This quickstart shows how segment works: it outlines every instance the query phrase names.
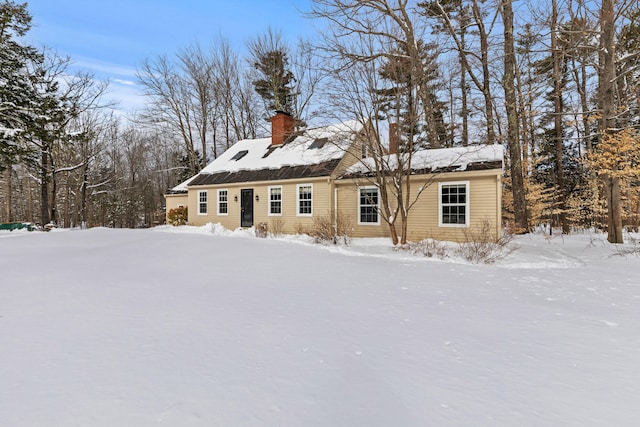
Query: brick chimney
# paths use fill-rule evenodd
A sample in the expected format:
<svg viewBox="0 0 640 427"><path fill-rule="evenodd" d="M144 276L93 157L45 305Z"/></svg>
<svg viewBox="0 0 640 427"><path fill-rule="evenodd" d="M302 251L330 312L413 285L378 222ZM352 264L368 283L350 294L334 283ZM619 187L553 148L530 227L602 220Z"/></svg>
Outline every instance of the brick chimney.
<svg viewBox="0 0 640 427"><path fill-rule="evenodd" d="M272 129L272 145L282 145L293 132L295 123L294 119L290 114L281 111L277 111L275 116L271 117Z"/></svg>
<svg viewBox="0 0 640 427"><path fill-rule="evenodd" d="M389 123L389 150L388 150L390 155L394 154L398 154L399 148L398 124L396 123Z"/></svg>

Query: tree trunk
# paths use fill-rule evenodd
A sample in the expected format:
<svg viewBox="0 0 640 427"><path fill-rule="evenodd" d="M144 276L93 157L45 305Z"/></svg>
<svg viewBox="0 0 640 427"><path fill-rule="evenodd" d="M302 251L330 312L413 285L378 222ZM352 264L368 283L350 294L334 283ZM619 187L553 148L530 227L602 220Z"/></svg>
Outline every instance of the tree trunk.
<svg viewBox="0 0 640 427"><path fill-rule="evenodd" d="M565 211L566 207L563 166L563 123L562 116L563 112L562 91L562 73L561 68L562 58L562 53L558 47L557 39L558 23L558 17L557 4L556 0L552 0L552 18L550 35L551 37L551 50L553 66L553 89L554 123L555 155L555 163L556 193L559 198L557 208L560 211L557 217L559 225L561 225L563 234L568 234L570 230Z"/></svg>
<svg viewBox="0 0 640 427"><path fill-rule="evenodd" d="M53 159L50 159L51 171L50 175L51 179L51 197L49 202L50 210L49 218L50 222L57 225L58 224L57 205L57 175L55 170L54 165Z"/></svg>
<svg viewBox="0 0 640 427"><path fill-rule="evenodd" d="M579 86L580 88L580 94L583 122L585 142L585 149L587 153L592 152L592 138L590 130L591 128L588 100L587 89L588 74L586 68L584 60L581 65L581 74L582 78Z"/></svg>
<svg viewBox="0 0 640 427"><path fill-rule="evenodd" d="M620 178L615 177L605 179L605 185L607 193L608 213L608 241L611 243L623 243L622 228L622 211Z"/></svg>
<svg viewBox="0 0 640 427"><path fill-rule="evenodd" d="M48 186L49 178L49 155L44 147L41 152L40 182L40 199L41 225L43 226L48 225L51 219L50 217L49 204L49 190Z"/></svg>
<svg viewBox="0 0 640 427"><path fill-rule="evenodd" d="M469 145L469 131L468 118L469 112L468 108L467 91L466 70L464 66L464 57L463 59L464 51L459 51L459 58L461 69L460 81L461 97L462 134L462 143L465 147ZM463 49L466 49L466 43L465 39L466 31L466 27L462 24L460 35L460 42Z"/></svg>
<svg viewBox="0 0 640 427"><path fill-rule="evenodd" d="M395 225L395 223L390 223L392 224L389 224L390 231L392 242L392 243L395 247L399 242L399 239Z"/></svg>
<svg viewBox="0 0 640 427"><path fill-rule="evenodd" d="M27 216L29 222L36 222L35 217L35 213L33 208L34 206L34 198L32 190L32 183L29 179L25 181L23 178L23 184L27 190L27 204L26 208Z"/></svg>
<svg viewBox="0 0 640 427"><path fill-rule="evenodd" d="M12 165L8 164L5 172L6 176L6 187L5 204L6 202L5 209L5 218L6 222L13 222L12 203Z"/></svg>
<svg viewBox="0 0 640 427"><path fill-rule="evenodd" d="M615 0L603 0L600 16L601 36L601 47L599 56L600 62L598 97L602 114L600 134L616 132L616 112L615 85L616 76L615 61L615 15L614 10ZM619 178L613 177L607 179L608 189L608 216L609 220L608 239L609 243L623 243L622 232L622 220L620 184Z"/></svg>
<svg viewBox="0 0 640 427"><path fill-rule="evenodd" d="M88 173L88 166L86 162L83 168L82 176L81 195L81 229L87 229L87 195Z"/></svg>
<svg viewBox="0 0 640 427"><path fill-rule="evenodd" d="M512 0L503 0L503 7L504 33L504 63L505 67L504 78L505 102L508 126L507 134L513 197L515 224L518 229L522 231L528 231L528 226L524 181L521 156L521 149L519 141L519 123L517 103L515 87L515 79L516 59L514 47L513 28L513 17Z"/></svg>
<svg viewBox="0 0 640 427"><path fill-rule="evenodd" d="M530 145L531 143L529 127L529 120L531 107L530 106L530 97L528 102L523 95L523 86L520 72L517 67L515 71L516 81L516 88L519 105L518 111L518 115L520 118L520 128L522 159L522 164L523 176L526 177L529 175L531 168L530 169L531 162L529 156ZM532 146L530 151L533 151Z"/></svg>
<svg viewBox="0 0 640 427"><path fill-rule="evenodd" d="M408 239L408 217L405 213L401 213L401 217L402 225L401 235L400 244L404 245L407 243Z"/></svg>
<svg viewBox="0 0 640 427"><path fill-rule="evenodd" d="M485 106L485 111L487 123L487 144L494 144L496 139L494 127L493 102L490 85L491 85L491 76L489 66L489 48L488 35L484 26L482 15L477 2L479 0L473 0L472 5L473 14L479 31L481 50L481 56L483 76L482 91L484 96ZM513 34L513 28L511 28L511 34ZM513 43L511 43L512 47L513 49Z"/></svg>

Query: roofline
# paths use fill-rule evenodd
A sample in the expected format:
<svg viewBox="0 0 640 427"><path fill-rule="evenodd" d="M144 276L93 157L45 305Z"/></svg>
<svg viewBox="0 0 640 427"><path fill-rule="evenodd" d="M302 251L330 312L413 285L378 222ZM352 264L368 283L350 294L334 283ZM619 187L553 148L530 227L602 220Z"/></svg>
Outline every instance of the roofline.
<svg viewBox="0 0 640 427"><path fill-rule="evenodd" d="M232 172L224 171L213 173L202 173L196 176L186 187L193 187L210 185L262 182L268 182L329 177L333 177L343 157L315 164L305 165L287 166L275 169L241 170Z"/></svg>
<svg viewBox="0 0 640 427"><path fill-rule="evenodd" d="M231 182L208 184L189 186L188 190L190 191L198 189L217 187L235 187L250 186L273 185L279 185L292 182L313 182L322 181L330 179L335 179L335 177L328 175L322 175L324 176L294 178L288 179L274 180L252 181Z"/></svg>
<svg viewBox="0 0 640 427"><path fill-rule="evenodd" d="M500 170L501 174L503 170L503 162L499 160L495 161L487 162L478 162L470 163L462 170L459 169L461 165L454 165L441 168L431 169L432 168L412 169L411 175L421 175L447 173L460 173L487 170ZM345 173L336 179L369 178L376 175L376 171L367 171L365 172L359 172Z"/></svg>

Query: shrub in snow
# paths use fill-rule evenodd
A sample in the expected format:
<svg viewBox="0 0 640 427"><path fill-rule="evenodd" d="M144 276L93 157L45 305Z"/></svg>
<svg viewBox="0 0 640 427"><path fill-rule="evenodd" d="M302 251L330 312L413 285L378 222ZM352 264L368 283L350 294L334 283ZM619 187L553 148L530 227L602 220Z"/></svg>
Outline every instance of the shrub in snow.
<svg viewBox="0 0 640 427"><path fill-rule="evenodd" d="M432 239L425 239L418 242L409 242L403 245L399 245L393 249L397 251L401 250L408 252L414 255L418 255L432 258L443 259L447 258L450 249L447 243Z"/></svg>
<svg viewBox="0 0 640 427"><path fill-rule="evenodd" d="M340 242L349 245L351 237L350 235L352 228L349 218L340 212L335 217L335 223L333 218L329 215L323 215L314 217L313 225L305 231L299 223L296 227L297 234L306 234L312 237L315 243L330 244L337 244Z"/></svg>
<svg viewBox="0 0 640 427"><path fill-rule="evenodd" d="M469 262L476 263L490 264L504 258L513 252L517 248L509 244L513 238L514 234L506 230L498 240L495 239L492 225L490 221L485 219L477 230L465 230L465 241L459 244L456 253Z"/></svg>
<svg viewBox="0 0 640 427"><path fill-rule="evenodd" d="M261 238L266 238L268 235L268 224L264 222L260 222L255 228L255 233L256 237Z"/></svg>
<svg viewBox="0 0 640 427"><path fill-rule="evenodd" d="M631 255L640 256L640 238L637 238L630 234L625 237L626 244L617 244L613 245L614 247L614 256L626 256Z"/></svg>
<svg viewBox="0 0 640 427"><path fill-rule="evenodd" d="M284 220L280 217L275 217L273 218L272 218L268 226L269 231L272 237L281 237L284 233L284 224L285 226Z"/></svg>
<svg viewBox="0 0 640 427"><path fill-rule="evenodd" d="M179 207L170 210L167 216L167 219L170 224L175 226L184 225L187 223L188 215L188 211L187 207Z"/></svg>

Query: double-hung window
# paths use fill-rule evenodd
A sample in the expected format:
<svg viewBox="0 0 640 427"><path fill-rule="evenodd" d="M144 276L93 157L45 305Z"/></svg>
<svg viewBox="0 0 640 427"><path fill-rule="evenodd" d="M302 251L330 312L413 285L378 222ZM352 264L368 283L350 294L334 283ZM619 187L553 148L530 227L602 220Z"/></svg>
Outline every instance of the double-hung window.
<svg viewBox="0 0 640 427"><path fill-rule="evenodd" d="M207 190L200 190L202 191L198 191L198 215L207 215L208 211L208 195Z"/></svg>
<svg viewBox="0 0 640 427"><path fill-rule="evenodd" d="M439 226L461 227L465 227L469 225L469 181L463 182L439 183Z"/></svg>
<svg viewBox="0 0 640 427"><path fill-rule="evenodd" d="M379 192L377 187L359 187L359 200L358 204L359 210L358 224L379 224Z"/></svg>
<svg viewBox="0 0 640 427"><path fill-rule="evenodd" d="M282 214L282 186L274 186L268 188L269 194L269 208L268 215L277 216Z"/></svg>
<svg viewBox="0 0 640 427"><path fill-rule="evenodd" d="M297 186L297 216L311 216L313 213L313 188L312 184L301 184Z"/></svg>
<svg viewBox="0 0 640 427"><path fill-rule="evenodd" d="M228 215L228 190L226 189L219 189L217 195L218 193L218 200L217 211L218 215Z"/></svg>

